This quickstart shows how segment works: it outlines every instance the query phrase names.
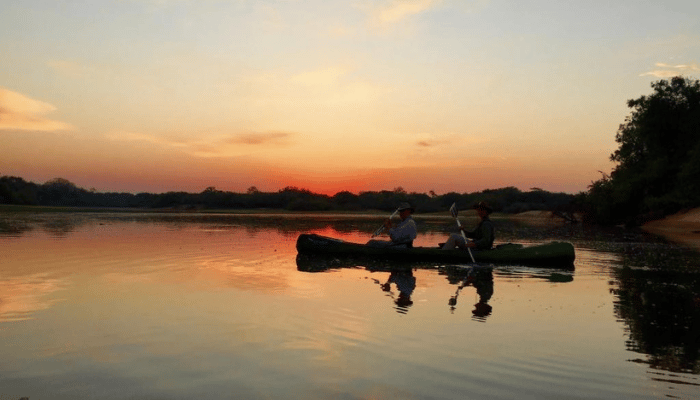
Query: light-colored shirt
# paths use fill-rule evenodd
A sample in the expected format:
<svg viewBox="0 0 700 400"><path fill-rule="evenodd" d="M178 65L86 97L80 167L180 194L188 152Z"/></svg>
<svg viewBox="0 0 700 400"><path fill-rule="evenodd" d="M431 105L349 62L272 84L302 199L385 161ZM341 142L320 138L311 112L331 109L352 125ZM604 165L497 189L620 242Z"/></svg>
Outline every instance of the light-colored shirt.
<svg viewBox="0 0 700 400"><path fill-rule="evenodd" d="M415 222L411 216L409 216L395 227L390 229L389 229L388 233L390 237L392 242L396 244L406 244L411 243L417 236L417 227Z"/></svg>

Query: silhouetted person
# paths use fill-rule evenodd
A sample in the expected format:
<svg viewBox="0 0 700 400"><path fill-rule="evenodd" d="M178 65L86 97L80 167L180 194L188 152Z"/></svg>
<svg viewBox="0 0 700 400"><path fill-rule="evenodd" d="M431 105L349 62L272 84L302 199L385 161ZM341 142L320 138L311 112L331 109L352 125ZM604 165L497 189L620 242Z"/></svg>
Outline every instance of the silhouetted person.
<svg viewBox="0 0 700 400"><path fill-rule="evenodd" d="M465 231L463 227L459 227L464 233L466 237L473 240L467 241L461 233L456 233L451 235L441 249L451 250L457 247L464 249L471 248L476 251L483 250L487 250L492 248L495 238L495 230L492 222L489 217L493 210L486 202L480 202L474 205L474 206L481 220L475 229L469 232Z"/></svg>

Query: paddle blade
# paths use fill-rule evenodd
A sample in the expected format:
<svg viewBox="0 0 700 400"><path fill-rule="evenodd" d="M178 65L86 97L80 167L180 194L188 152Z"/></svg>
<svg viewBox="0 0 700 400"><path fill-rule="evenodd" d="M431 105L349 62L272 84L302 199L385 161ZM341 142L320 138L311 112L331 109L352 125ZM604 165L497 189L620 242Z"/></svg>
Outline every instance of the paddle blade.
<svg viewBox="0 0 700 400"><path fill-rule="evenodd" d="M450 208L450 211L453 218L457 218L458 216L458 211L456 206L456 202L455 204L454 202Z"/></svg>

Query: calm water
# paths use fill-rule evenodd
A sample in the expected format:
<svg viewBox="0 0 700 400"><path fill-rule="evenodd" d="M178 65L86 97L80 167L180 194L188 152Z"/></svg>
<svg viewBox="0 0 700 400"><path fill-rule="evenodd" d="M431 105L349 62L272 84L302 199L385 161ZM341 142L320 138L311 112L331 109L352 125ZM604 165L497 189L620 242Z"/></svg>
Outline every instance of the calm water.
<svg viewBox="0 0 700 400"><path fill-rule="evenodd" d="M565 238L576 245L575 272L508 266L469 275L467 267L423 264L409 271L393 269L388 263L298 259L294 244L300 232L313 232L364 243L378 224L377 218L338 216L251 216L127 214L0 214L0 399L210 399L233 398L260 399L644 399L700 397L700 287L698 255L638 233L622 231L590 231L583 227L535 228L497 221L498 241L534 242ZM418 221L421 232L417 245L433 245L444 240L453 224L448 220ZM463 218L468 227L477 221Z"/></svg>

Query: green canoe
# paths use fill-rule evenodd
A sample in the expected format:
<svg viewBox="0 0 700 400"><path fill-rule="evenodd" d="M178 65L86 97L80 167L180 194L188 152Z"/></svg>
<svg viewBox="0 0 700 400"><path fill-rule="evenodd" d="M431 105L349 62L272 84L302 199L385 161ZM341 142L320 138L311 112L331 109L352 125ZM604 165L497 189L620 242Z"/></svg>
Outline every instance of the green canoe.
<svg viewBox="0 0 700 400"><path fill-rule="evenodd" d="M378 248L313 234L302 234L297 238L296 249L301 254L323 254L347 257L366 257L402 261L423 261L443 263L472 263L468 252L460 249L450 250L442 250L436 247L391 248ZM478 251L473 253L476 262L500 264L535 266L573 270L574 266L575 253L573 245L567 242L550 242L548 243L526 246L519 244L504 244L490 250Z"/></svg>

